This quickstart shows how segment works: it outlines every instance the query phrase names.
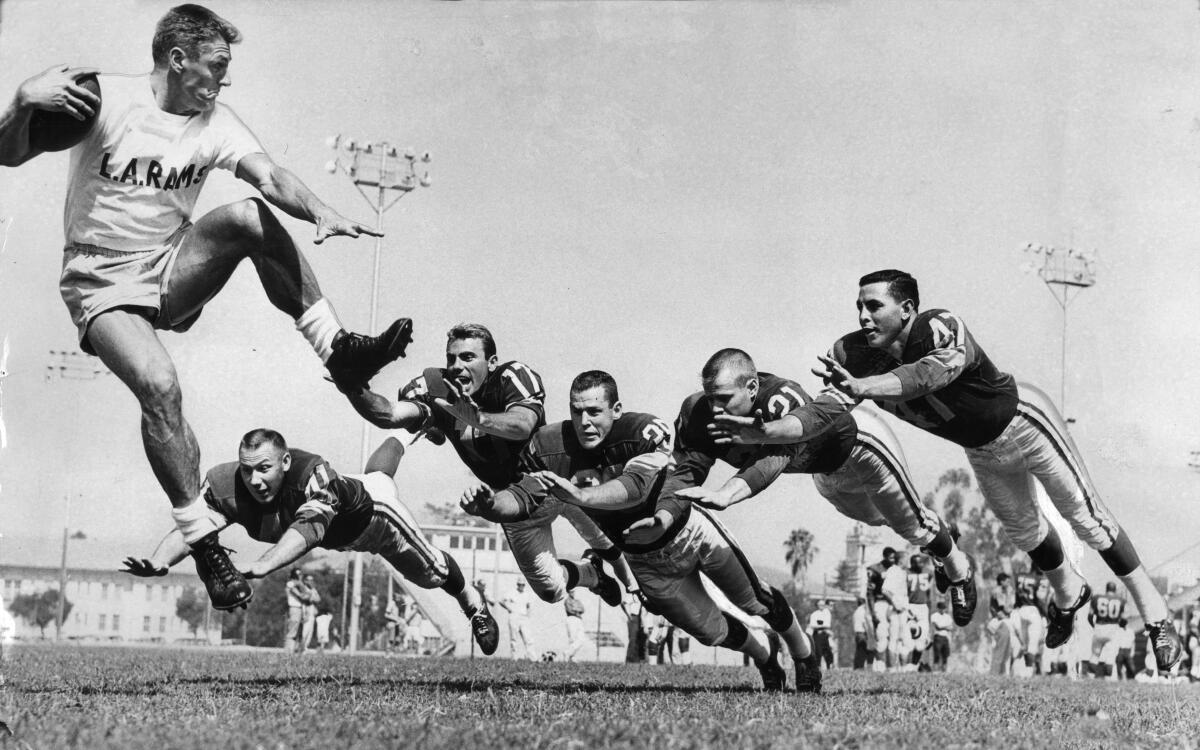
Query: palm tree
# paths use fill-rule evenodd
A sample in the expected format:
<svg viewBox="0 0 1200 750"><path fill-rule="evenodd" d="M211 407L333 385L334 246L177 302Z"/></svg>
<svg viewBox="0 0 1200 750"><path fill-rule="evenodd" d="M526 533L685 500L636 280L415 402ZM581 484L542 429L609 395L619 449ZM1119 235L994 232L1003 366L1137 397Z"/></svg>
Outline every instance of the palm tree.
<svg viewBox="0 0 1200 750"><path fill-rule="evenodd" d="M818 549L814 544L815 538L811 532L803 528L797 528L792 531L784 543L786 560L789 565L793 579L800 578L800 590L805 589L805 576L807 569L814 559Z"/></svg>

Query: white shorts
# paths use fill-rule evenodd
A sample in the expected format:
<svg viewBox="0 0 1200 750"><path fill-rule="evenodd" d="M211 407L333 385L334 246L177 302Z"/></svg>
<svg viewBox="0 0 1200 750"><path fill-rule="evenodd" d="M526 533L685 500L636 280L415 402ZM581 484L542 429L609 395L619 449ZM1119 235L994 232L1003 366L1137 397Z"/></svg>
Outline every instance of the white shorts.
<svg viewBox="0 0 1200 750"><path fill-rule="evenodd" d="M1092 653L1094 658L1104 662L1114 662L1118 648L1117 639L1121 629L1117 624L1113 623L1099 624L1094 627L1092 635Z"/></svg>
<svg viewBox="0 0 1200 750"><path fill-rule="evenodd" d="M345 475L362 482L374 504L374 515L366 530L342 550L370 552L380 555L407 580L425 589L438 588L444 584L449 574L445 553L429 543L410 511L399 500L396 486L392 477L382 472L372 472L364 475Z"/></svg>
<svg viewBox="0 0 1200 750"><path fill-rule="evenodd" d="M184 331L191 327L199 316L199 311L183 320L171 320L165 313L168 281L179 251L192 225L187 222L161 245L135 252L125 252L92 245L74 244L65 246L60 283L60 293L76 327L81 349L90 354L96 354L87 338L88 327L99 314L120 307L132 307L144 309L155 327L162 330Z"/></svg>
<svg viewBox="0 0 1200 750"><path fill-rule="evenodd" d="M1080 540L1097 550L1107 549L1116 541L1120 528L1102 502L1059 413L1049 398L1041 391L1025 384L1018 384L1019 398L1017 413L1000 437L978 448L966 449L967 456L987 503L1015 545L1024 552L1030 552L1045 539L1049 531L1048 523L1039 508L1033 483L1035 479L1043 485L1050 500Z"/></svg>
<svg viewBox="0 0 1200 750"><path fill-rule="evenodd" d="M579 507L565 503L548 496L530 518L514 523L506 523L502 525L514 558L533 591L543 600L552 603L561 601L565 598L567 589L566 575L559 563L552 530L553 521L560 515L566 518L591 548L605 550L612 548L613 544L594 522Z"/></svg>
<svg viewBox="0 0 1200 750"><path fill-rule="evenodd" d="M1043 617L1035 605L1027 604L1016 608L1010 618L1013 627L1024 651L1033 654L1039 653L1042 649L1045 630Z"/></svg>
<svg viewBox="0 0 1200 750"><path fill-rule="evenodd" d="M882 418L870 410L861 407L852 412L858 426L858 434L850 455L842 466L829 474L814 474L813 479L819 493L845 516L872 526L887 525L913 546L922 547L928 544L940 529L940 521L936 513L922 503L910 477L898 439Z"/></svg>
<svg viewBox="0 0 1200 750"><path fill-rule="evenodd" d="M751 615L763 616L769 613L772 597L769 587L761 581L728 531L706 511L693 505L689 519L673 540L660 549L643 553L625 553L628 563L652 609L705 645L712 646L722 644L728 633L728 626L722 609L706 590L701 578L702 573L729 599L730 603Z"/></svg>

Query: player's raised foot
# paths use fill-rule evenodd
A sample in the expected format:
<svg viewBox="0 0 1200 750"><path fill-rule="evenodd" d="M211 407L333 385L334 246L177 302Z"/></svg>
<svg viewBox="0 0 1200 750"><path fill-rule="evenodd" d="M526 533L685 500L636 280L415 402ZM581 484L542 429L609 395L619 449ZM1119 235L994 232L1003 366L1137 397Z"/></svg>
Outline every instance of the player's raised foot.
<svg viewBox="0 0 1200 750"><path fill-rule="evenodd" d="M591 587L592 591L598 595L604 603L611 607L619 607L623 599L622 588L619 582L603 570L602 560L596 551L590 549L582 556L591 564L595 571L598 583Z"/></svg>
<svg viewBox="0 0 1200 750"><path fill-rule="evenodd" d="M1077 600L1075 604L1066 609L1059 608L1052 598L1047 606L1047 628L1045 641L1047 648L1057 648L1069 640L1073 632L1075 616L1077 612L1089 602L1092 594L1090 586L1084 582Z"/></svg>
<svg viewBox="0 0 1200 750"><path fill-rule="evenodd" d="M473 637L484 655L493 655L497 649L500 636L498 625L485 603L481 603L480 608L470 618L470 624Z"/></svg>
<svg viewBox="0 0 1200 750"><path fill-rule="evenodd" d="M213 607L219 610L230 610L248 605L253 595L253 589L229 559L227 550L220 545L217 532L212 532L191 545L191 554L195 561L197 573L205 585Z"/></svg>
<svg viewBox="0 0 1200 750"><path fill-rule="evenodd" d="M966 555L971 567L965 580L954 582L950 582L948 586L949 596L951 602L953 623L959 627L964 627L972 621L977 604L977 591L975 577L977 567L973 556Z"/></svg>
<svg viewBox="0 0 1200 750"><path fill-rule="evenodd" d="M802 659L794 659L796 679L796 692L801 693L809 693L820 694L822 687L822 680L821 663L819 657L814 653Z"/></svg>
<svg viewBox="0 0 1200 750"><path fill-rule="evenodd" d="M1157 622L1147 623L1146 627L1150 646L1153 650L1155 661L1161 673L1169 672L1180 660L1182 656L1182 646L1181 641L1173 623L1169 618Z"/></svg>
<svg viewBox="0 0 1200 750"><path fill-rule="evenodd" d="M365 384L386 365L405 354L407 345L412 342L412 321L408 318L398 318L383 332L375 336L370 336L344 331L339 332L332 343L332 354L325 363L335 384L343 391Z"/></svg>
<svg viewBox="0 0 1200 750"><path fill-rule="evenodd" d="M770 648L768 658L764 661L756 664L762 678L764 691L773 692L782 692L786 686L786 672L781 662L781 639L777 632L768 631L767 635Z"/></svg>

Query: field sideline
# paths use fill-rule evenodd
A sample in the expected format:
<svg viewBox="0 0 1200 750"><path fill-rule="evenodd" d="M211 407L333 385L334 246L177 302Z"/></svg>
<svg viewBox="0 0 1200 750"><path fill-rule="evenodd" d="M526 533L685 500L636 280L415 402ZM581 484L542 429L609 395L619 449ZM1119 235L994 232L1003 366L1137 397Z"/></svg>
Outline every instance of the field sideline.
<svg viewBox="0 0 1200 750"><path fill-rule="evenodd" d="M30 646L19 650L5 670L7 685L0 690L0 716L12 734L0 727L0 748L302 748L306 747L539 748L608 747L720 748L773 747L1194 747L1200 740L1200 688L1053 679L1018 680L966 675L877 675L843 670L827 674L825 696L759 694L757 672L750 668L511 662L506 660L423 659L333 655L298 657L275 652L152 648Z"/></svg>

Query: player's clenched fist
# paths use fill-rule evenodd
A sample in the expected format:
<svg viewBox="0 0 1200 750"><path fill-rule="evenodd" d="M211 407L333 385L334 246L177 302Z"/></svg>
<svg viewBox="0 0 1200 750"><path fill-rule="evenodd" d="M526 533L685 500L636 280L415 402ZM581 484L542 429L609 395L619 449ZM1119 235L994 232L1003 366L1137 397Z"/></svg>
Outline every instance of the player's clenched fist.
<svg viewBox="0 0 1200 750"><path fill-rule="evenodd" d="M485 485L480 484L469 488L463 492L459 504L463 511L470 515L482 517L491 510L493 506L494 494L493 490Z"/></svg>

